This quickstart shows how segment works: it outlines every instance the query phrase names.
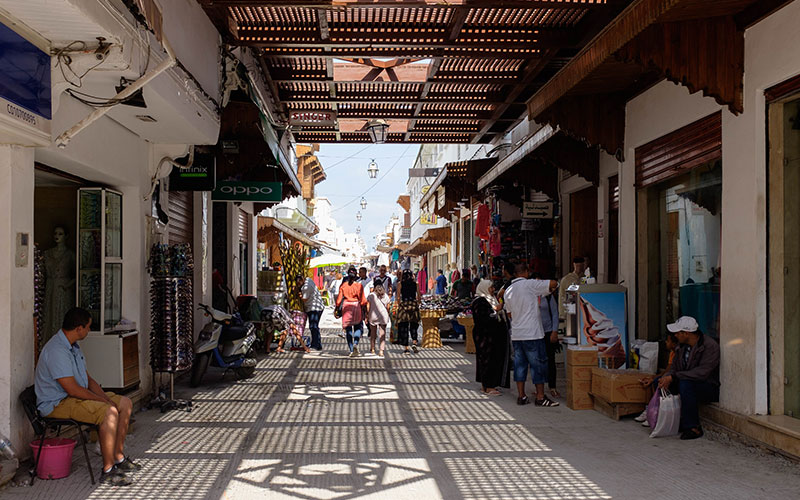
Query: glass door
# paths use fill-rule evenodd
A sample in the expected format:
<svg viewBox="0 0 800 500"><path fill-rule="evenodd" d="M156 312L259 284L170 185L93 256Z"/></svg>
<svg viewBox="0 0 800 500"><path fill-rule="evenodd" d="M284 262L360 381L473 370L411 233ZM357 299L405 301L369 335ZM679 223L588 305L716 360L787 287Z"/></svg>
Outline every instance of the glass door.
<svg viewBox="0 0 800 500"><path fill-rule="evenodd" d="M102 256L101 252L102 244L102 189L83 189L79 192L78 237L78 245L79 251L78 260L78 302L79 306L89 311L92 317L91 331L100 331L102 327L101 323L102 281Z"/></svg>

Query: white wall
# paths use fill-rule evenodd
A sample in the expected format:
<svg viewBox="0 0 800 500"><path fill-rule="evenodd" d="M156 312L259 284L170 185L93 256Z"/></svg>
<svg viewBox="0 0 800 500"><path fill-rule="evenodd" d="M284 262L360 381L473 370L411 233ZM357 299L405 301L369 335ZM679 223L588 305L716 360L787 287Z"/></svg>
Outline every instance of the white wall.
<svg viewBox="0 0 800 500"><path fill-rule="evenodd" d="M0 273L3 277L0 281L0 432L11 439L17 450L26 453L24 444L30 441L32 431L17 399L24 388L33 383L34 346L33 339L33 210L34 186L33 149L14 146L0 146ZM22 267L15 266L16 233L27 233L29 237L26 266Z"/></svg>
<svg viewBox="0 0 800 500"><path fill-rule="evenodd" d="M795 1L748 30L745 35L744 113L738 117L728 113L723 113L723 193L722 278L721 331L728 333L728 340L723 346L722 378L737 377L745 383L744 387L723 387L721 396L725 407L747 414L767 412L767 389L766 254L766 110L764 90L800 73L800 53L797 49L800 32L797 22L800 17L800 1ZM749 290L754 300L742 301L739 290Z"/></svg>

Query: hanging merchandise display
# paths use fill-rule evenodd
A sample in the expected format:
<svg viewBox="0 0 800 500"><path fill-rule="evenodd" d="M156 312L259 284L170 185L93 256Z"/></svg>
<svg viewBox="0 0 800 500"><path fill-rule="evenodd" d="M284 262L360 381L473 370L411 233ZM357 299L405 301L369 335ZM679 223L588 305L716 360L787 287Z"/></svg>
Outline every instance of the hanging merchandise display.
<svg viewBox="0 0 800 500"><path fill-rule="evenodd" d="M44 266L44 260L43 253L39 250L38 246L34 245L34 257L33 261L34 277L34 337L35 357L38 362L38 356L42 346L42 332L44 316L45 285Z"/></svg>
<svg viewBox="0 0 800 500"><path fill-rule="evenodd" d="M304 306L300 294L300 289L295 278L298 276L308 277L308 253L300 244L292 245L290 241L284 240L280 246L280 251L282 262L282 266L286 279L287 295L286 300L287 308L291 311L304 311Z"/></svg>
<svg viewBox="0 0 800 500"><path fill-rule="evenodd" d="M191 272L193 268L193 263L190 246L186 244L168 245L158 244L153 246L148 264L148 269L152 278L150 290L151 310L151 325L150 352L151 366L154 372L166 372L173 373L191 368L193 359L193 316L194 310Z"/></svg>
<svg viewBox="0 0 800 500"><path fill-rule="evenodd" d="M484 203L480 203L477 208L477 214L474 235L478 237L482 240L489 240L490 222L490 210L488 205Z"/></svg>

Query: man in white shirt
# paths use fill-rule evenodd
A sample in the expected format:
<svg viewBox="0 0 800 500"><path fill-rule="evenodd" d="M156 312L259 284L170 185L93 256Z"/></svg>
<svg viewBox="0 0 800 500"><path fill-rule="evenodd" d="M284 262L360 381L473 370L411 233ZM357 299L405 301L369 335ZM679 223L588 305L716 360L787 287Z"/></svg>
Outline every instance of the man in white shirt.
<svg viewBox="0 0 800 500"><path fill-rule="evenodd" d="M392 281L391 277L387 273L387 268L385 265L381 265L379 269L379 274L373 278L373 285L379 281L383 286L385 290L390 298L393 294L393 288Z"/></svg>
<svg viewBox="0 0 800 500"><path fill-rule="evenodd" d="M525 383L529 365L531 369L533 383L536 389L536 406L552 407L559 405L544 395L544 384L547 379L548 360L547 355L545 333L542 326L537 298L551 293L559 286L555 280L538 280L528 279L528 269L526 264L522 263L515 266L515 277L506 289L503 297L505 310L511 318L511 338L514 351L514 380L516 381L519 395L517 403L523 405L530 403L525 391Z"/></svg>

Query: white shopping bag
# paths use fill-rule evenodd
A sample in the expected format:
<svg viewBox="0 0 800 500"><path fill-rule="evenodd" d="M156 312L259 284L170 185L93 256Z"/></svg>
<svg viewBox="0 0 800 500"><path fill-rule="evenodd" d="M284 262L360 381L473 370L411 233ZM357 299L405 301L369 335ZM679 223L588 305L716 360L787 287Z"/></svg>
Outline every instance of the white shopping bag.
<svg viewBox="0 0 800 500"><path fill-rule="evenodd" d="M672 395L667 389L660 389L659 406L658 414L656 424L650 435L651 438L677 435L679 430L681 411L680 395Z"/></svg>

